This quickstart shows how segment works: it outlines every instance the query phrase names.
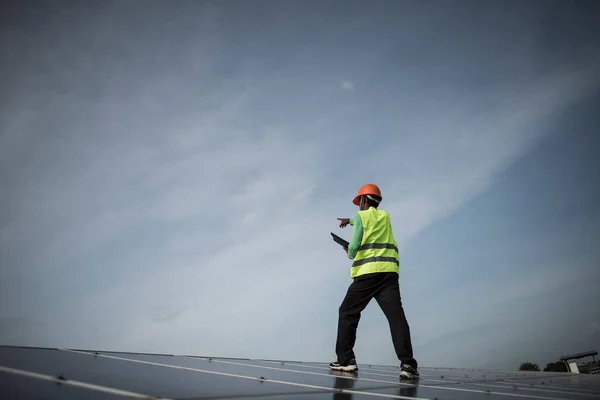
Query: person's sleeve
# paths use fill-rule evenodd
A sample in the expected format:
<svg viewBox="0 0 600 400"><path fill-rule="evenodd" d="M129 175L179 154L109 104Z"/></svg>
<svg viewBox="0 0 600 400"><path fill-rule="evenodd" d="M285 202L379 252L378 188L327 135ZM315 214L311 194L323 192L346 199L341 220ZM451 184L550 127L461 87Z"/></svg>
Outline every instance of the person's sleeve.
<svg viewBox="0 0 600 400"><path fill-rule="evenodd" d="M352 238L348 247L348 256L350 259L354 259L357 253L359 248L362 241L363 232L363 228L362 221L358 212L350 219L350 223L353 227L353 233Z"/></svg>

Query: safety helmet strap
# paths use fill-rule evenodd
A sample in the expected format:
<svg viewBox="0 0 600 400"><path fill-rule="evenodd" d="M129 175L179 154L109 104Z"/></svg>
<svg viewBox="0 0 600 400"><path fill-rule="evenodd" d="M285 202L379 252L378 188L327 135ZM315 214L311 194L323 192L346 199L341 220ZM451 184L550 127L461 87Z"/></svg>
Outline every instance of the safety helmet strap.
<svg viewBox="0 0 600 400"><path fill-rule="evenodd" d="M380 200L379 200L368 194L364 196L366 197L374 202L378 204L380 203Z"/></svg>

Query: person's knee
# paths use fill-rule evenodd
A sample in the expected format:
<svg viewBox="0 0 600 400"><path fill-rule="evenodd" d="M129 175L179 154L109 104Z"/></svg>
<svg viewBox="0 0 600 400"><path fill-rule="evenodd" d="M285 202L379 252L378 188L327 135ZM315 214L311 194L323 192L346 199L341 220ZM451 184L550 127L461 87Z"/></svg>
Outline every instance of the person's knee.
<svg viewBox="0 0 600 400"><path fill-rule="evenodd" d="M339 318L348 320L349 319L355 319L359 318L360 314L360 312L354 312L345 308L341 305L338 311L339 317Z"/></svg>

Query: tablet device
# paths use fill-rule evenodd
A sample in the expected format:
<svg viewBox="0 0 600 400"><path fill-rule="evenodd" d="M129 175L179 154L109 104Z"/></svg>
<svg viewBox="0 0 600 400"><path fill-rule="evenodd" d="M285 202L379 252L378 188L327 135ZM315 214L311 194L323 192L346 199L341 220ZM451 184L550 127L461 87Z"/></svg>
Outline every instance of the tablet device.
<svg viewBox="0 0 600 400"><path fill-rule="evenodd" d="M332 237L335 242L339 244L343 247L347 248L349 246L349 242L345 240L331 232Z"/></svg>

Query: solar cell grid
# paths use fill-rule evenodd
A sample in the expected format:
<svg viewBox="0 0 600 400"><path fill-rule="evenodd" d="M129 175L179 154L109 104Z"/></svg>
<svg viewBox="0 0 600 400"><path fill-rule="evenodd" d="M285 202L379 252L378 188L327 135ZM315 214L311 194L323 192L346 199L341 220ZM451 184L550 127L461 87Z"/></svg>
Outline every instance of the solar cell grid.
<svg viewBox="0 0 600 400"><path fill-rule="evenodd" d="M0 371L0 399L53 399L76 400L82 399L91 400L103 400L108 398L123 399L132 398L128 396L121 396L111 391L92 390L76 386L61 384L41 379L36 379L26 376L4 371Z"/></svg>
<svg viewBox="0 0 600 400"><path fill-rule="evenodd" d="M5 346L0 349L0 398L62 398L114 398L227 399L258 398L313 399L366 399L389 398L412 399L479 399L491 397L509 399L588 399L600 398L600 377L580 374L479 370L456 368L420 368L421 378L417 383L398 380L398 367L381 365L360 365L357 373L330 372L326 363L310 362L221 358L124 353L84 350L27 348ZM57 386L55 378L60 375L65 379Z"/></svg>

